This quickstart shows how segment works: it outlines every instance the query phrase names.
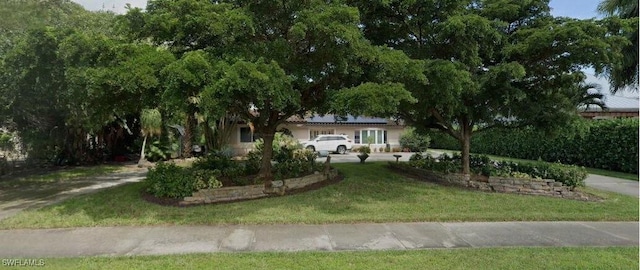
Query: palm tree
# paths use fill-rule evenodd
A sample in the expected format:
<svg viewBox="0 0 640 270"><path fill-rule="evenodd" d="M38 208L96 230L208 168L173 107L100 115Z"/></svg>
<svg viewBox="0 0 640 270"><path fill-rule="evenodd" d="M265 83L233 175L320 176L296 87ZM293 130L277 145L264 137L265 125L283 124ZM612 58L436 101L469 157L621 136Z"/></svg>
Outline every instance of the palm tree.
<svg viewBox="0 0 640 270"><path fill-rule="evenodd" d="M638 52L639 48L638 35L638 14L639 4L637 0L603 0L598 7L598 11L608 16L617 16L623 19L635 19L634 28L630 32L626 33L627 38L632 42L622 49L623 58L620 64L612 67L609 72L609 80L611 84L611 92L615 93L619 90L623 89L638 90L638 66L639 56Z"/></svg>
<svg viewBox="0 0 640 270"><path fill-rule="evenodd" d="M143 143L141 151L141 155L138 164L142 164L145 160L145 151L147 139L149 136L153 136L161 134L162 126L162 119L161 114L158 109L143 109L141 113L140 119L141 127L141 131L144 137Z"/></svg>

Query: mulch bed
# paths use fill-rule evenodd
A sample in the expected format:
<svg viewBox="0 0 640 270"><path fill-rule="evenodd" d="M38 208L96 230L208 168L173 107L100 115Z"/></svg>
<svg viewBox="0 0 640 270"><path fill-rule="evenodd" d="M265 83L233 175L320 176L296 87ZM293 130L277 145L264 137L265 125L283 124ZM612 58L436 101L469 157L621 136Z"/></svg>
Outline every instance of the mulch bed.
<svg viewBox="0 0 640 270"><path fill-rule="evenodd" d="M143 189L141 192L141 197L148 202L164 206L183 207L188 207L204 205L224 204L238 202L242 201L255 200L267 198L272 197L280 197L277 195L273 195L261 198L253 199L245 199L213 203L204 204L180 205L182 199L176 198L171 198L157 197L147 192ZM341 182L345 178L340 172L337 176L331 179L316 183L310 185L302 188L287 190L285 195L290 195L302 193L309 191L315 190L334 184Z"/></svg>

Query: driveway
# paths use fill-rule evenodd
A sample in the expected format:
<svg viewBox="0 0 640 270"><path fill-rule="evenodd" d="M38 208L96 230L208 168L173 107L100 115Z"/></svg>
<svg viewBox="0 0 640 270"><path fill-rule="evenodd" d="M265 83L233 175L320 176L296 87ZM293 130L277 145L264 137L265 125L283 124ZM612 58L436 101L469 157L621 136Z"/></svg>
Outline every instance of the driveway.
<svg viewBox="0 0 640 270"><path fill-rule="evenodd" d="M7 218L16 214L23 210L31 208L37 208L56 203L67 199L73 196L95 192L102 189L132 182L142 181L147 173L147 169L134 169L125 172L115 173L106 175L82 178L48 184L42 184L7 188L0 191L0 220Z"/></svg>

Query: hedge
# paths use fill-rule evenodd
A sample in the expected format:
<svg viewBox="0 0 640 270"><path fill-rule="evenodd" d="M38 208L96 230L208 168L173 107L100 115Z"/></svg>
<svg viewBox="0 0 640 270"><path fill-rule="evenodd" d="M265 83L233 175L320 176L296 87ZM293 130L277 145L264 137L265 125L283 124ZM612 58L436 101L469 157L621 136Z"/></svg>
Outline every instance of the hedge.
<svg viewBox="0 0 640 270"><path fill-rule="evenodd" d="M638 174L638 137L639 119L616 119L599 121L585 120L580 121L566 129L572 131L552 136L530 128L515 130L502 130L496 129L477 134L472 139L470 152L533 160L542 160L550 162L557 162L594 168ZM431 148L442 149L459 150L460 146L456 140L445 134L439 133L431 133Z"/></svg>
<svg viewBox="0 0 640 270"><path fill-rule="evenodd" d="M584 167L537 161L516 162L504 161L495 161L491 160L485 155L470 155L470 168L473 174L488 176L516 177L552 179L571 187L584 186L584 181L587 177L587 173ZM413 167L445 173L451 173L460 172L462 165L461 157L458 153L451 156L444 154L436 158L434 158L428 155L424 156L420 153L416 153L410 157L409 165Z"/></svg>

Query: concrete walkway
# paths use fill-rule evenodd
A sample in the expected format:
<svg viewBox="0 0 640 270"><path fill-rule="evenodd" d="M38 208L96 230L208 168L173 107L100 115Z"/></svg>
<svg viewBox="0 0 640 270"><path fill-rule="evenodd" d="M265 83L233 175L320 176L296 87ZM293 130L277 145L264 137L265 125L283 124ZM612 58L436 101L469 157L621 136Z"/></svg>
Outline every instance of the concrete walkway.
<svg viewBox="0 0 640 270"><path fill-rule="evenodd" d="M437 248L457 248L535 246L549 247L602 246L638 246L638 222L468 222L464 223L402 223L356 224L294 225L230 226L181 226L159 227L121 227L27 230L0 230L0 258L29 258L113 255L150 255L219 252L302 251L381 250L403 250Z"/></svg>

